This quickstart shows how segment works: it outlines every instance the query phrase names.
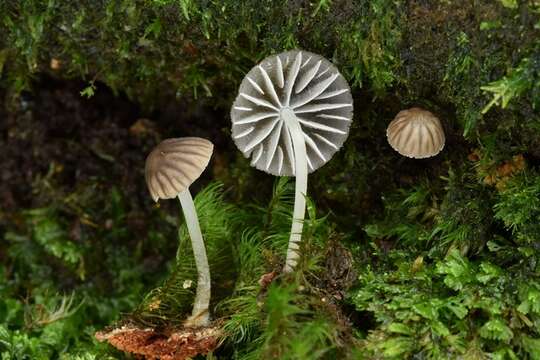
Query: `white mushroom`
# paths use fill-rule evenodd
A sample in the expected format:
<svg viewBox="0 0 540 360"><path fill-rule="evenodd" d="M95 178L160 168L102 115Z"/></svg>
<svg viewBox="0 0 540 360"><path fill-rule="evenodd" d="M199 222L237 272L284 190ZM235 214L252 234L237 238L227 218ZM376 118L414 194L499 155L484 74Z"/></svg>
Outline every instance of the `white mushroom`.
<svg viewBox="0 0 540 360"><path fill-rule="evenodd" d="M290 272L296 266L305 213L305 197L307 189L307 174L314 171L326 163L339 149L347 138L353 114L353 103L349 85L334 65L320 55L298 50L293 50L266 58L247 74L240 86L239 93L231 109L232 129L233 140L246 157L251 157L251 164L258 169L277 176L296 176L295 201L291 234L284 272Z"/></svg>
<svg viewBox="0 0 540 360"><path fill-rule="evenodd" d="M439 119L429 111L416 107L406 110L400 111L389 125L387 129L387 139L392 148L404 156L412 158L426 158L435 156L444 148L445 140L445 134L441 123Z"/></svg>
<svg viewBox="0 0 540 360"><path fill-rule="evenodd" d="M193 137L166 139L156 146L146 159L145 172L146 183L152 197L156 202L160 199L168 199L178 197L180 201L191 240L198 276L196 294L191 317L187 319L185 325L195 327L206 326L210 324L209 307L211 292L211 284L210 271L205 247L196 211L189 187L202 173L209 163L213 150L213 144L205 139Z"/></svg>

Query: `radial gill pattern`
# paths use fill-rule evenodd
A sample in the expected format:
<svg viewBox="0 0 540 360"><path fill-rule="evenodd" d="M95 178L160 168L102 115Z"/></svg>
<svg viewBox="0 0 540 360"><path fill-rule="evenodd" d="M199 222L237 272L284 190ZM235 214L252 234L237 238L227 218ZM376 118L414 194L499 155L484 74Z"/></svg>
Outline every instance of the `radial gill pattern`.
<svg viewBox="0 0 540 360"><path fill-rule="evenodd" d="M420 108L411 108L411 109L400 111L389 125L387 129L387 138L390 145L398 152L404 156L412 158L428 158L436 155L443 149L445 142L445 134L441 122L435 115L428 111Z"/></svg>
<svg viewBox="0 0 540 360"><path fill-rule="evenodd" d="M232 136L237 146L246 157L251 157L251 164L260 170L279 176L292 176L295 172L295 162L291 134L280 115L282 109L292 109L300 124L306 144L308 168L310 173L327 162L342 145L348 134L353 112L353 104L349 86L344 78L333 64L319 55L304 51L295 50L268 57L248 73L241 84L238 95L231 110L232 128Z"/></svg>
<svg viewBox="0 0 540 360"><path fill-rule="evenodd" d="M213 144L209 141L205 139L196 137L186 137L184 138L177 138L167 139L158 144L147 157L145 167L145 177L148 188L154 201L173 198L188 188L201 174L207 166L211 157L213 150Z"/></svg>

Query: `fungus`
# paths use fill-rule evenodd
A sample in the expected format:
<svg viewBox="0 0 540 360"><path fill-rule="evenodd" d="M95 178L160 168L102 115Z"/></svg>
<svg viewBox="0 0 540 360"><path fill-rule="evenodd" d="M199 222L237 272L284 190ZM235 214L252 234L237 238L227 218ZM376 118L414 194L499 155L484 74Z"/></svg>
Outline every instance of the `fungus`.
<svg viewBox="0 0 540 360"><path fill-rule="evenodd" d="M148 156L146 160L145 171L146 182L153 200L179 198L191 240L198 276L196 294L191 316L186 320L185 325L190 327L208 326L210 321L209 312L209 306L211 291L210 271L204 243L196 211L189 187L202 173L208 164L213 150L213 144L205 139L194 137L167 139L156 146Z"/></svg>
<svg viewBox="0 0 540 360"><path fill-rule="evenodd" d="M428 111L417 107L400 111L389 125L387 129L387 139L392 148L402 155L407 157L420 159L432 157L436 155L444 148L445 140L445 134L441 122L435 115Z"/></svg>
<svg viewBox="0 0 540 360"><path fill-rule="evenodd" d="M251 166L276 176L296 176L293 220L284 271L289 273L296 266L305 213L305 200L308 172L313 172L327 162L340 149L347 137L353 114L353 103L348 83L335 66L322 56L305 51L294 50L265 58L260 64L251 69L240 85L239 93L231 109L232 129L233 140L246 158L251 156Z"/></svg>

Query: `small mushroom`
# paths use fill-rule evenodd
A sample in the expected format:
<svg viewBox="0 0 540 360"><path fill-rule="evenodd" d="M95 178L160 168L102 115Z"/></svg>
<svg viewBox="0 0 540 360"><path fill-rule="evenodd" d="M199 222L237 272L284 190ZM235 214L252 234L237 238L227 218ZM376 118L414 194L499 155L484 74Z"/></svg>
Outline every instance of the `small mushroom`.
<svg viewBox="0 0 540 360"><path fill-rule="evenodd" d="M445 134L441 122L435 115L428 111L417 107L400 111L389 125L387 129L387 139L392 148L402 155L407 157L420 159L432 157L436 155L444 148L445 140Z"/></svg>
<svg viewBox="0 0 540 360"><path fill-rule="evenodd" d="M209 307L211 292L211 284L210 271L204 243L196 211L189 187L202 173L209 163L213 150L213 144L205 139L194 137L166 139L156 146L148 156L146 160L145 171L146 182L151 195L155 202L161 199L179 198L192 244L198 276L196 294L191 316L187 320L185 325L191 327L207 326L210 322Z"/></svg>
<svg viewBox="0 0 540 360"><path fill-rule="evenodd" d="M305 213L305 197L307 190L307 176L330 160L343 144L347 137L353 114L353 102L348 83L335 66L320 55L300 50L294 50L265 58L260 64L251 69L240 85L239 93L231 109L232 129L233 140L246 157L251 157L251 165L258 169L277 176L296 176L295 199L291 232L284 271L289 273L296 266Z"/></svg>

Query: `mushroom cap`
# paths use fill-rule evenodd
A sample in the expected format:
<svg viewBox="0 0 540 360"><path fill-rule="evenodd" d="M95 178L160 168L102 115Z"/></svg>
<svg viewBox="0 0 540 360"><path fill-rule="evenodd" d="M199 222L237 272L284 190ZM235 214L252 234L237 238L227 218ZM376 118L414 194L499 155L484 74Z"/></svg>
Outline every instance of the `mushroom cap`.
<svg viewBox="0 0 540 360"><path fill-rule="evenodd" d="M387 139L392 148L402 155L407 157L420 159L432 157L436 155L444 148L445 140L445 134L441 122L435 115L428 111L417 107L414 107L409 109L400 111L389 125L387 129Z"/></svg>
<svg viewBox="0 0 540 360"><path fill-rule="evenodd" d="M148 188L154 201L173 198L188 188L202 173L207 166L211 157L213 150L213 144L209 141L205 139L196 137L185 137L183 138L177 138L167 139L158 144L147 157L145 165L145 177Z"/></svg>
<svg viewBox="0 0 540 360"><path fill-rule="evenodd" d="M291 109L297 118L304 133L307 154L308 170L312 172L326 163L339 149L347 138L353 115L353 101L348 83L335 66L320 55L301 50L293 50L265 58L260 64L252 68L242 81L238 95L232 106L231 113L233 140L246 158L252 157L251 165L258 169L277 176L294 176L295 164L291 133L280 116L282 109Z"/></svg>

